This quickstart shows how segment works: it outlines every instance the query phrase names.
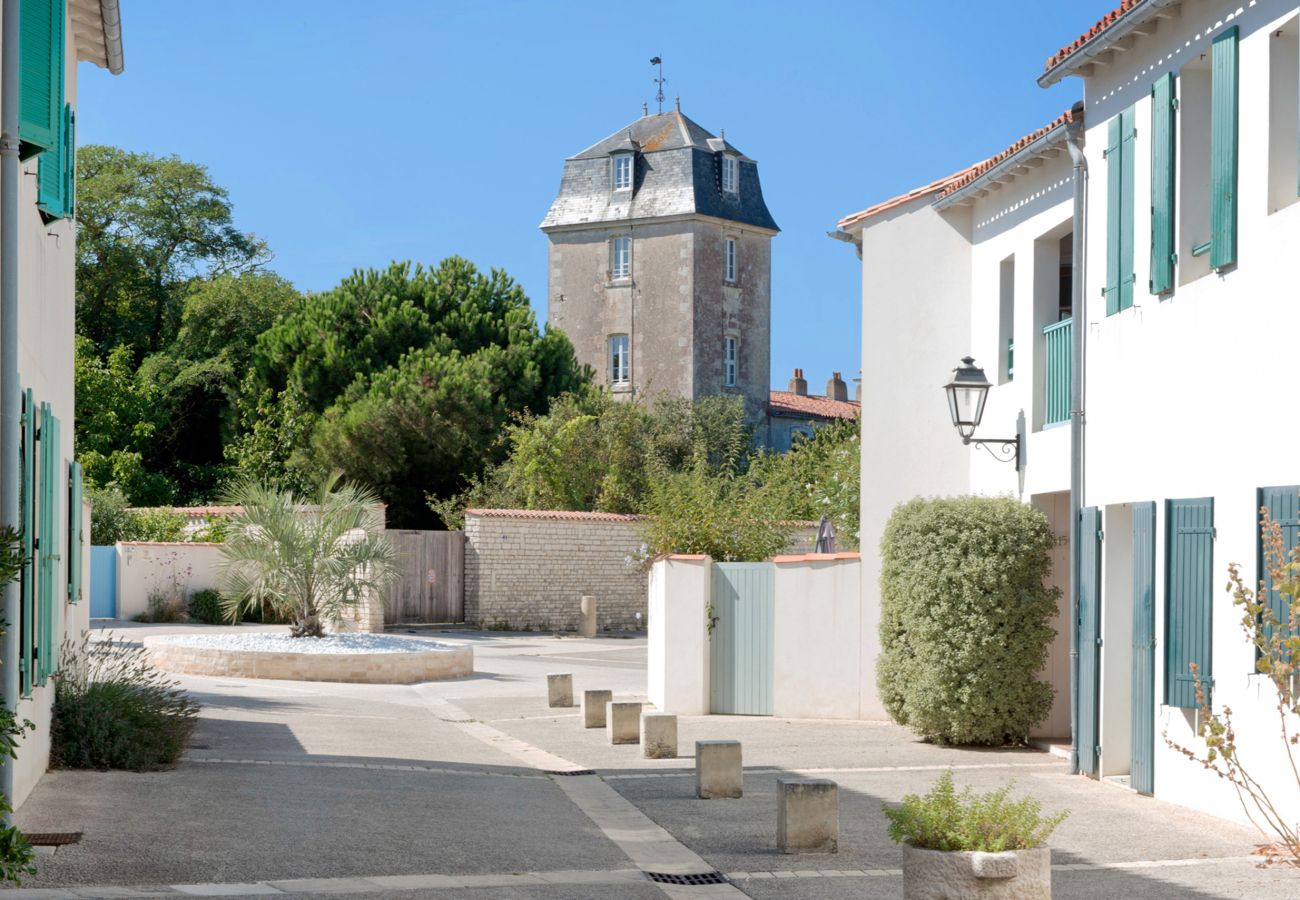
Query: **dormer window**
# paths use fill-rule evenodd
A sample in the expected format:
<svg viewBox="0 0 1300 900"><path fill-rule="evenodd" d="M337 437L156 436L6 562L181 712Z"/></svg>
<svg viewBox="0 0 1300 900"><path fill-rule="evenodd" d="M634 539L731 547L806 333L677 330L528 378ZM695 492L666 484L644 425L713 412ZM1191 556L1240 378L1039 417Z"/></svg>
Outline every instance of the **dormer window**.
<svg viewBox="0 0 1300 900"><path fill-rule="evenodd" d="M728 193L738 193L738 162L736 158L731 156L722 156L721 178L722 190Z"/></svg>
<svg viewBox="0 0 1300 900"><path fill-rule="evenodd" d="M633 158L631 154L620 154L612 158L613 167L612 174L612 189L616 191L623 190L631 190L633 178Z"/></svg>

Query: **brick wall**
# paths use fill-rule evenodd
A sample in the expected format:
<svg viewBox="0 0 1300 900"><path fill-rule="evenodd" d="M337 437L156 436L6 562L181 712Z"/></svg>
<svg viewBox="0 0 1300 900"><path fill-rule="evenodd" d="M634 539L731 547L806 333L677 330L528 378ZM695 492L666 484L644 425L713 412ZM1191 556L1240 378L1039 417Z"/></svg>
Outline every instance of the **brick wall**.
<svg viewBox="0 0 1300 900"><path fill-rule="evenodd" d="M641 626L645 628L648 593L648 572L643 571L638 558L643 544L637 517L603 513L499 510L468 510L465 516L464 621L482 628L538 629L546 631L577 630L583 594L598 598L598 628L615 632L637 628L636 612L642 613ZM815 528L798 531L791 544L791 552L807 552L815 539Z"/></svg>
<svg viewBox="0 0 1300 900"><path fill-rule="evenodd" d="M465 621L486 628L508 626L512 629L576 630L579 619L580 597L589 594L598 599L598 625L601 630L630 630L636 627L636 613L646 614L648 574L642 571L638 559L642 544L636 517L597 513L489 511L467 511L465 518Z"/></svg>

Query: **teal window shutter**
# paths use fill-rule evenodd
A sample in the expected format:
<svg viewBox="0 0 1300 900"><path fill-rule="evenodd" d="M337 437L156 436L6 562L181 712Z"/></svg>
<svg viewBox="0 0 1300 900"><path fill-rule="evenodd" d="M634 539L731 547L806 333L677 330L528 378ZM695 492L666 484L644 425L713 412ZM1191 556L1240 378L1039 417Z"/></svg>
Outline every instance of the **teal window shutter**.
<svg viewBox="0 0 1300 900"><path fill-rule="evenodd" d="M38 160L38 207L47 218L62 218L65 214L66 160L66 148L67 144L66 129L67 120L66 115L61 114L58 129L59 134L56 146L42 153Z"/></svg>
<svg viewBox="0 0 1300 900"><path fill-rule="evenodd" d="M1167 73L1155 82L1152 89L1151 170L1151 229L1150 292L1157 295L1172 290L1176 250L1174 243L1176 135L1175 126L1176 90L1174 73Z"/></svg>
<svg viewBox="0 0 1300 900"><path fill-rule="evenodd" d="M35 448L36 418L32 390L24 390L22 426L20 515L23 561L21 580L20 641L20 670L22 696L31 694L35 665L35 567L34 549L36 529L35 478Z"/></svg>
<svg viewBox="0 0 1300 900"><path fill-rule="evenodd" d="M1211 230L1210 265L1216 269L1236 263L1237 253L1238 107L1238 27L1233 26L1216 37L1212 45L1211 129Z"/></svg>
<svg viewBox="0 0 1300 900"><path fill-rule="evenodd" d="M20 159L26 159L59 146L59 128L63 109L64 33L65 9L64 0L21 0L19 37L20 75Z"/></svg>
<svg viewBox="0 0 1300 900"><path fill-rule="evenodd" d="M1300 540L1300 484L1280 487L1265 487L1258 490L1256 510L1266 509L1270 520L1278 525L1281 533L1284 561L1290 559L1290 554ZM1285 626L1292 620L1288 601L1274 589L1265 558L1262 537L1257 537L1257 566L1258 578L1262 585L1261 598L1272 611L1277 622Z"/></svg>
<svg viewBox="0 0 1300 900"><path fill-rule="evenodd" d="M82 467L74 461L69 467L69 482L68 581L68 600L74 604L83 600L83 562L85 542L83 509L84 495Z"/></svg>
<svg viewBox="0 0 1300 900"><path fill-rule="evenodd" d="M1103 290L1107 303L1106 313L1110 315L1132 306L1134 279L1134 213L1133 208L1134 158L1134 111L1131 107L1110 121L1108 132L1108 142L1105 154L1107 162L1107 270L1106 285Z"/></svg>
<svg viewBox="0 0 1300 900"><path fill-rule="evenodd" d="M75 112L70 104L65 104L65 134L63 166L64 182L63 196L64 204L64 215L68 217L73 216L75 204L75 163L76 153L75 130Z"/></svg>
<svg viewBox="0 0 1300 900"><path fill-rule="evenodd" d="M1214 529L1212 497L1183 500L1168 500L1166 510L1166 632L1165 703L1171 707L1197 708L1195 682L1190 667L1195 662L1208 693L1212 683L1211 601Z"/></svg>

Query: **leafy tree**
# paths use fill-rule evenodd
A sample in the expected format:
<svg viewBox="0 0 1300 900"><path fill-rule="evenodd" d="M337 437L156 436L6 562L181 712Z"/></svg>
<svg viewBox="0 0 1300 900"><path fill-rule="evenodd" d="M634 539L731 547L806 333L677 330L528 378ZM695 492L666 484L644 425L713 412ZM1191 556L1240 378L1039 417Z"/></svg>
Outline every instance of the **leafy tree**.
<svg viewBox="0 0 1300 900"><path fill-rule="evenodd" d="M811 438L798 439L789 453L765 455L750 466L754 476L773 497L773 501L786 510L788 518L815 521L826 515L837 533L837 549L857 549L859 541L860 517L860 422L856 420L836 423L818 428Z"/></svg>
<svg viewBox="0 0 1300 900"><path fill-rule="evenodd" d="M295 637L321 637L326 623L340 624L347 612L369 595L373 596L397 576L396 552L384 533L384 522L376 494L351 484L341 484L339 472L326 477L314 494L306 496L270 489L255 482L240 483L228 494L228 502L243 509L232 516L223 549L225 594L222 611L230 622L238 621L242 613L268 604L275 612L292 617L291 634Z"/></svg>
<svg viewBox="0 0 1300 900"><path fill-rule="evenodd" d="M78 148L76 217L78 228L76 277L78 330L107 351L121 344L131 347L137 359L168 346L181 326L186 286L199 277L253 269L270 258L264 242L235 228L228 193L212 181L205 167L174 157L161 157L93 144Z"/></svg>
<svg viewBox="0 0 1300 900"><path fill-rule="evenodd" d="M245 379L243 398L238 407L238 434L224 448L225 458L246 478L257 481L274 490L305 494L312 490L311 480L302 470L303 451L309 448L311 435L319 417L307 408L305 400L297 390L289 389L277 393L268 388L257 392L251 379Z"/></svg>

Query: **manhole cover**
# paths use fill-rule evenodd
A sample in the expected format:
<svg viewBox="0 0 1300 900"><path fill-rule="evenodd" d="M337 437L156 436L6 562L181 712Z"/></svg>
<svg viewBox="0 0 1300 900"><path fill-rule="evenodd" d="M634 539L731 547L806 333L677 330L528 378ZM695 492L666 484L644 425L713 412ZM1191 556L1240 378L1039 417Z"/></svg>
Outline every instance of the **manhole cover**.
<svg viewBox="0 0 1300 900"><path fill-rule="evenodd" d="M543 774L559 776L579 776L596 775L595 770L589 769L578 769L576 770L567 770L563 771L555 770L546 770Z"/></svg>
<svg viewBox="0 0 1300 900"><path fill-rule="evenodd" d="M677 874L648 872L644 873L652 882L664 884L683 885L712 885L728 883L726 878L721 872L712 871L707 873Z"/></svg>
<svg viewBox="0 0 1300 900"><path fill-rule="evenodd" d="M55 833L31 833L24 835L32 846L60 846L78 843L82 836L82 832L57 832Z"/></svg>

